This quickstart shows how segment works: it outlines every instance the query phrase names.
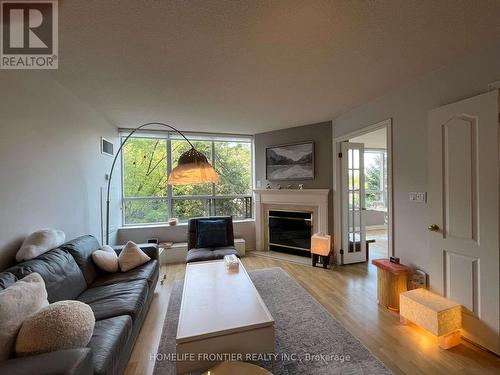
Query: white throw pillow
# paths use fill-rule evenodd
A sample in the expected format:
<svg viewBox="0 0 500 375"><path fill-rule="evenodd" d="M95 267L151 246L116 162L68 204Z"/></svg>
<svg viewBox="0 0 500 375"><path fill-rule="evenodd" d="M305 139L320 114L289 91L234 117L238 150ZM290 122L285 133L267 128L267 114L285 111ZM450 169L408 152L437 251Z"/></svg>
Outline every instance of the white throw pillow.
<svg viewBox="0 0 500 375"><path fill-rule="evenodd" d="M150 257L146 254L133 242L129 241L124 247L120 253L118 260L120 268L122 272L126 272L147 262L150 260Z"/></svg>
<svg viewBox="0 0 500 375"><path fill-rule="evenodd" d="M94 262L98 267L104 271L114 273L119 270L118 257L115 251L109 246L105 245L99 250L97 250L92 253L92 258Z"/></svg>
<svg viewBox="0 0 500 375"><path fill-rule="evenodd" d="M24 240L21 247L16 254L16 259L18 262L35 258L40 255L48 251L58 247L64 243L66 237L64 232L60 230L50 229L42 229L31 234Z"/></svg>
<svg viewBox="0 0 500 375"><path fill-rule="evenodd" d="M16 340L15 347L16 356L24 356L66 349L83 348L88 344L92 336L95 324L95 318L90 306L82 302L73 300L66 300L53 303L37 312L27 319L23 323Z"/></svg>
<svg viewBox="0 0 500 375"><path fill-rule="evenodd" d="M19 330L26 319L44 307L48 305L47 294L44 281L38 273L32 273L18 281L4 290L0 292L0 361L13 357L16 339Z"/></svg>
<svg viewBox="0 0 500 375"><path fill-rule="evenodd" d="M100 250L113 253L114 254L116 254L116 252L111 246L107 245L103 245Z"/></svg>

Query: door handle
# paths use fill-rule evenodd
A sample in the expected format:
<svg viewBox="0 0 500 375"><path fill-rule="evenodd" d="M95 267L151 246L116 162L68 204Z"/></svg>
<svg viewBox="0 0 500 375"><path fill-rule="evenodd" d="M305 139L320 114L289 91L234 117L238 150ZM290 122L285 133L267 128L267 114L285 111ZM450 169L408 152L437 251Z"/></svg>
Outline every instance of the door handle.
<svg viewBox="0 0 500 375"><path fill-rule="evenodd" d="M428 230L434 232L435 232L439 231L440 227L436 224L431 224L428 226Z"/></svg>

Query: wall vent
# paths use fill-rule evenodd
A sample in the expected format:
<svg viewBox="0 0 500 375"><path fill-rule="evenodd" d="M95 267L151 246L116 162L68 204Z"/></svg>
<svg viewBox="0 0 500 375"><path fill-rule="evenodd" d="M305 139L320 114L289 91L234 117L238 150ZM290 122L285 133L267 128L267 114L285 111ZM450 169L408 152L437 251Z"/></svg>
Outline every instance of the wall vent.
<svg viewBox="0 0 500 375"><path fill-rule="evenodd" d="M102 137L101 138L101 153L110 156L114 156L114 147L113 143L109 141Z"/></svg>

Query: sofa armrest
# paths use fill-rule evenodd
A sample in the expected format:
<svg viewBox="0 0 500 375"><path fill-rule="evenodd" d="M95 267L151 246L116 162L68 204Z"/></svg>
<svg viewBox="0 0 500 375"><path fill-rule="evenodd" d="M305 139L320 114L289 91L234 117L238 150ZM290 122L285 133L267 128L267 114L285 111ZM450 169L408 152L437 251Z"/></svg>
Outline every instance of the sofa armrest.
<svg viewBox="0 0 500 375"><path fill-rule="evenodd" d="M80 349L74 349L62 350L46 353L0 361L0 374L5 375L23 375L27 374L48 375L91 375L94 373L93 366L92 353L90 348L82 348Z"/></svg>
<svg viewBox="0 0 500 375"><path fill-rule="evenodd" d="M157 244L151 243L146 243L142 244L137 244L141 249L143 251L152 259L160 260L159 259L159 249ZM113 246L113 248L116 252L118 256L125 245L120 245L116 246Z"/></svg>

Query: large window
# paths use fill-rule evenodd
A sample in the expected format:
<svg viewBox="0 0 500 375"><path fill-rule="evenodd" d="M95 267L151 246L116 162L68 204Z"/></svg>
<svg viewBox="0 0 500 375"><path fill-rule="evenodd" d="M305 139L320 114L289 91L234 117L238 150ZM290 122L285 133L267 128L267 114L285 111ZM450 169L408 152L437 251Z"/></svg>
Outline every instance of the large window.
<svg viewBox="0 0 500 375"><path fill-rule="evenodd" d="M183 222L192 217L216 215L229 215L239 219L250 218L252 214L252 140L248 138L229 138L217 136L203 136L189 135L190 140L196 148L207 156L221 176L218 184L204 184L177 186L167 185L167 172L175 167L180 155L189 149L189 144L176 134L164 133L161 136L147 134L130 138L123 148L123 221L125 225L164 223L170 218L176 218Z"/></svg>
<svg viewBox="0 0 500 375"><path fill-rule="evenodd" d="M365 175L365 204L367 209L372 210L380 210L385 211L387 206L387 192L386 159L387 159L385 150L366 149L364 157Z"/></svg>

